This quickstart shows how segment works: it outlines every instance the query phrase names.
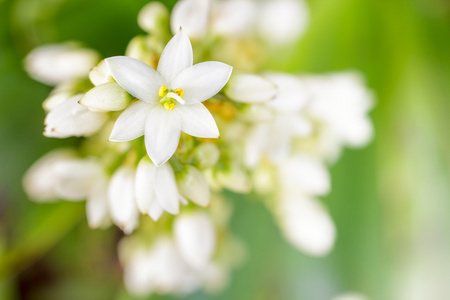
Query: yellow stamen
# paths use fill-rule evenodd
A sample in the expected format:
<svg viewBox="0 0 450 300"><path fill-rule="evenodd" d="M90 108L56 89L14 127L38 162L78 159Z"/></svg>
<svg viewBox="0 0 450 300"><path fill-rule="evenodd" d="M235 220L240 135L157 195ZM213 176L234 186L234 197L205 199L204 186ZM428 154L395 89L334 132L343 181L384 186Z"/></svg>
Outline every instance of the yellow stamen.
<svg viewBox="0 0 450 300"><path fill-rule="evenodd" d="M175 103L171 102L173 103L165 102L164 105L165 109L169 110L173 110L175 107Z"/></svg>
<svg viewBox="0 0 450 300"><path fill-rule="evenodd" d="M175 89L174 91L178 96L183 97L184 93L184 91L180 88Z"/></svg>
<svg viewBox="0 0 450 300"><path fill-rule="evenodd" d="M159 90L159 95L160 97L164 97L167 93L168 90L167 86L163 85L162 85Z"/></svg>

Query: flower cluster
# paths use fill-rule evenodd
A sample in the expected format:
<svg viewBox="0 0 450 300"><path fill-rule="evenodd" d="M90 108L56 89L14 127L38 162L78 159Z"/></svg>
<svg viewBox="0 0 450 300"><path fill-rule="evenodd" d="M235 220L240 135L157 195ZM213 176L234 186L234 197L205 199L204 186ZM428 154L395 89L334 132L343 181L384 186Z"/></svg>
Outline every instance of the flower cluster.
<svg viewBox="0 0 450 300"><path fill-rule="evenodd" d="M56 87L42 105L46 113L44 135L53 138L82 137L79 148L56 150L45 155L32 166L24 177L24 187L30 198L40 202L57 200L86 201L87 221L92 228L105 228L115 223L127 236L119 244L119 256L123 265L125 285L132 294L185 294L200 288L216 290L224 286L231 269L240 262L244 252L242 243L229 233L228 222L233 208L221 194L225 189L238 193L256 192L272 212L287 240L303 252L317 256L326 255L334 245L336 231L333 221L319 198L330 192L330 177L326 165L337 160L343 146L360 147L370 142L373 132L368 114L372 106L372 97L358 74L349 72L326 75L299 75L270 71L262 71L264 58L270 57L269 47L284 47L302 33L307 23L308 11L301 1L287 0L259 2L250 0L180 0L170 15L164 4L153 2L144 7L138 17L138 23L148 33L131 39L124 56L109 57L100 61L97 52L71 44L44 46L33 51L27 57L26 68L34 78Z"/></svg>

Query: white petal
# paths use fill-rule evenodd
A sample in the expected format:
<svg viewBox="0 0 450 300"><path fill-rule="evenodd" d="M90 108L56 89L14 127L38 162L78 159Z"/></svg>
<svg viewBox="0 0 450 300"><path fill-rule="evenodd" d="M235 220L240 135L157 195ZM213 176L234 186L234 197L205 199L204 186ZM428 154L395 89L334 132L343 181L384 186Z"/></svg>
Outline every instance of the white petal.
<svg viewBox="0 0 450 300"><path fill-rule="evenodd" d="M138 224L138 210L135 201L135 177L134 170L131 168L126 166L122 166L112 176L108 189L108 198L109 206L112 218L115 224L121 228L126 234L130 234L135 229Z"/></svg>
<svg viewBox="0 0 450 300"><path fill-rule="evenodd" d="M174 173L172 168L169 164L165 164L157 168L156 175L156 183L155 190L158 201L162 208L168 212L172 214L177 214L179 211L178 190L177 187Z"/></svg>
<svg viewBox="0 0 450 300"><path fill-rule="evenodd" d="M150 206L147 213L154 221L157 221L160 217L164 211L164 210L158 201L153 201ZM155 194L153 196L156 200L156 194Z"/></svg>
<svg viewBox="0 0 450 300"><path fill-rule="evenodd" d="M281 202L281 210L280 221L282 226L283 232L288 240L301 250L310 255L317 256L323 256L330 252L335 242L336 234L336 230L333 222L329 215L318 201L312 198L308 198L300 195L287 195Z"/></svg>
<svg viewBox="0 0 450 300"><path fill-rule="evenodd" d="M174 7L172 11L171 18L171 29L174 34L182 27L189 37L193 39L200 39L204 37L208 28L208 23L209 19L210 9L211 0L183 0L177 2Z"/></svg>
<svg viewBox="0 0 450 300"><path fill-rule="evenodd" d="M64 138L72 136L88 136L93 134L101 128L107 119L107 114L100 112L92 112L86 107L78 103L83 95L79 94L69 99L56 107L46 115L45 122L46 125L44 135L48 137Z"/></svg>
<svg viewBox="0 0 450 300"><path fill-rule="evenodd" d="M121 114L116 121L109 139L111 141L119 142L128 141L132 140L144 135L145 127L145 123L150 113L155 106L139 100L132 104L126 109Z"/></svg>
<svg viewBox="0 0 450 300"><path fill-rule="evenodd" d="M172 157L177 148L179 141L181 130L181 120L179 114L175 111L166 110L162 105L156 105L147 119L145 125L145 145L149 156L156 166L160 166Z"/></svg>
<svg viewBox="0 0 450 300"><path fill-rule="evenodd" d="M142 214L146 214L149 212L149 208L151 207L153 203L157 202L155 192L156 178L155 180L156 170L158 168L145 157L139 163L137 167L136 174L136 187L135 185L136 193L136 200L138 208Z"/></svg>
<svg viewBox="0 0 450 300"><path fill-rule="evenodd" d="M192 47L189 39L187 35L181 30L179 30L166 46L161 55L158 65L157 70L162 76L170 88L172 87L171 83L181 72L188 68L192 66L193 62L193 56Z"/></svg>
<svg viewBox="0 0 450 300"><path fill-rule="evenodd" d="M330 188L330 179L328 171L321 161L309 156L294 156L287 160L280 168L280 177L284 185L287 189L299 191L308 195L323 195L329 192Z"/></svg>
<svg viewBox="0 0 450 300"><path fill-rule="evenodd" d="M159 99L159 90L162 85L164 85L164 80L153 68L141 61L130 57L122 56L117 56L105 59L107 65L112 75L118 84L133 96L143 101L150 103L156 103Z"/></svg>
<svg viewBox="0 0 450 300"><path fill-rule="evenodd" d="M93 185L87 199L86 208L86 214L89 226L92 228L100 228L105 227L110 224L109 209L108 205L107 190L107 181L104 177L97 180Z"/></svg>
<svg viewBox="0 0 450 300"><path fill-rule="evenodd" d="M199 170L192 166L187 166L183 173L177 182L181 194L200 206L207 206L210 201L210 193L208 184L202 173Z"/></svg>
<svg viewBox="0 0 450 300"><path fill-rule="evenodd" d="M202 102L216 95L225 85L229 80L233 68L226 64L214 61L210 61L197 64L185 70L174 79L171 86L175 89L180 87L184 92L183 98L187 104L191 103Z"/></svg>
<svg viewBox="0 0 450 300"><path fill-rule="evenodd" d="M197 212L192 214L186 214L178 216L175 220L174 227L174 235L175 243L180 254L186 262L192 267L196 269L203 269L209 262L215 249L216 241L216 235L214 226L209 216L202 212Z"/></svg>
<svg viewBox="0 0 450 300"><path fill-rule="evenodd" d="M252 74L240 73L232 76L229 83L224 91L227 97L233 100L238 102L249 103L256 103L265 102L270 100L274 98L277 92L277 88L275 84L261 76L256 75Z"/></svg>
<svg viewBox="0 0 450 300"><path fill-rule="evenodd" d="M120 111L126 108L133 99L134 98L115 82L109 82L97 86L88 91L79 102L82 105L86 106L92 110L99 111Z"/></svg>
<svg viewBox="0 0 450 300"><path fill-rule="evenodd" d="M181 130L186 133L193 136L204 138L219 138L219 132L215 121L212 115L204 105L200 103L195 104L187 105L178 105L175 109L179 112L181 119Z"/></svg>

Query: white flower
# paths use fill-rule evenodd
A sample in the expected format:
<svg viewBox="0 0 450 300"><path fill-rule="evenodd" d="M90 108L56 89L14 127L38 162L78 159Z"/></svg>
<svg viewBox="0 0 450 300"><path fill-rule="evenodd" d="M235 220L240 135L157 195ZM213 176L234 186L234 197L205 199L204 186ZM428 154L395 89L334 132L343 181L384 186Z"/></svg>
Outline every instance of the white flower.
<svg viewBox="0 0 450 300"><path fill-rule="evenodd" d="M295 42L305 30L309 19L309 11L304 1L298 0L270 0L264 2L261 10L258 15L257 26L258 31L261 36L266 39L269 44L285 44Z"/></svg>
<svg viewBox="0 0 450 300"><path fill-rule="evenodd" d="M108 199L111 216L114 223L124 231L124 233L129 234L137 227L139 220L138 210L136 206L135 181L135 170L130 167L124 165L115 171L110 181L108 189Z"/></svg>
<svg viewBox="0 0 450 300"><path fill-rule="evenodd" d="M141 9L138 16L138 23L141 28L149 33L153 34L156 33L168 23L169 16L169 12L166 6L159 2L150 2Z"/></svg>
<svg viewBox="0 0 450 300"><path fill-rule="evenodd" d="M172 167L168 164L157 167L145 157L139 162L136 173L136 181L135 185L137 205L141 213L147 214L156 221L164 211L166 211L172 214L178 214L179 210L179 196L174 173Z"/></svg>
<svg viewBox="0 0 450 300"><path fill-rule="evenodd" d="M250 33L253 29L257 14L258 8L257 2L253 0L219 0L214 3L211 20L211 30L217 35L233 37L238 36L243 36Z"/></svg>
<svg viewBox="0 0 450 300"><path fill-rule="evenodd" d="M78 103L81 98L82 98L83 94L79 94L68 99L64 102L58 105L48 113L45 119L45 125L44 135L48 137L63 138L74 136L88 136L93 134L101 128L107 119L107 114L100 112L95 112L91 111L86 107Z"/></svg>
<svg viewBox="0 0 450 300"><path fill-rule="evenodd" d="M180 194L193 202L201 206L208 206L210 202L210 192L208 184L202 173L199 170L192 166L186 166L181 173L177 178L177 182Z"/></svg>
<svg viewBox="0 0 450 300"><path fill-rule="evenodd" d="M127 57L113 57L105 60L115 80L127 91L139 100L128 107L117 119L110 137L110 141L129 141L137 138L145 134L145 144L149 156L158 167L166 162L173 154L177 148L181 131L194 136L206 138L215 138L219 137L218 129L213 117L201 102L210 98L219 92L227 82L231 74L232 67L218 62L206 62L193 65L193 56L191 44L186 34L181 29L167 45L162 54L156 71L141 61Z"/></svg>
<svg viewBox="0 0 450 300"><path fill-rule="evenodd" d="M72 43L68 43L64 44L57 44L47 45L36 48L29 53L25 59L25 68L31 77L39 81L49 85L56 85L60 83L74 79L86 77L92 67L94 67L99 60L99 56L96 51L89 49L81 48Z"/></svg>
<svg viewBox="0 0 450 300"><path fill-rule="evenodd" d="M373 105L372 94L365 87L361 78L358 74L350 73L340 73L326 76L305 78L308 84L312 94L312 98L308 107L308 111L313 118L322 124L322 128L323 142L323 152L326 154L330 153L336 156L339 154L339 150L342 144L354 147L360 147L365 145L372 139L373 133L373 126L368 114ZM330 155L326 155L331 159L337 158Z"/></svg>
<svg viewBox="0 0 450 300"><path fill-rule="evenodd" d="M91 188L87 196L86 207L86 214L88 223L91 228L103 228L109 226L111 222L109 210L108 197L108 182L105 175L101 176L93 183Z"/></svg>
<svg viewBox="0 0 450 300"><path fill-rule="evenodd" d="M174 237L175 243L180 254L189 266L195 269L204 269L210 261L215 249L216 243L216 235L214 225L208 215L202 212L180 214L182 215L176 217L174 225Z"/></svg>
<svg viewBox="0 0 450 300"><path fill-rule="evenodd" d="M208 25L210 17L210 12L211 0L179 0L175 5L172 11L171 18L171 29L173 33L176 33L181 26L185 32L193 39L199 39L203 38L206 34L208 29Z"/></svg>
<svg viewBox="0 0 450 300"><path fill-rule="evenodd" d="M274 98L277 92L277 87L272 81L268 80L261 76L245 73L232 74L234 75L230 79L230 80L224 91L227 97L233 100L238 102L249 103L256 103L265 102L270 100Z"/></svg>
<svg viewBox="0 0 450 300"><path fill-rule="evenodd" d="M315 199L303 196L301 194L286 192L280 200L280 212L279 221L284 234L289 241L300 250L312 256L323 256L329 253L334 245L336 234L336 230L334 224L329 215L324 209L322 205Z"/></svg>

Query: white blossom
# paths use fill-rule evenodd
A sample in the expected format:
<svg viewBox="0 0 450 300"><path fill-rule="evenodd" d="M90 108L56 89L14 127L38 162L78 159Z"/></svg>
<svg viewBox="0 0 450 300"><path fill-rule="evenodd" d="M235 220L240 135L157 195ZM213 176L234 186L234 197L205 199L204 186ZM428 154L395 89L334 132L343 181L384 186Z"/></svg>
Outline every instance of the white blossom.
<svg viewBox="0 0 450 300"><path fill-rule="evenodd" d="M84 94L79 94L68 99L64 102L58 105L48 113L45 119L45 126L44 135L48 137L63 138L74 136L88 136L93 134L101 128L107 119L107 114L100 112L95 112L91 111L86 107L78 103Z"/></svg>
<svg viewBox="0 0 450 300"><path fill-rule="evenodd" d="M135 179L135 170L128 166L124 165L115 171L110 181L108 188L108 200L111 216L114 223L124 231L124 233L129 234L137 227L139 220L138 210L136 206Z"/></svg>
<svg viewBox="0 0 450 300"><path fill-rule="evenodd" d="M175 5L172 11L170 24L173 33L176 33L182 27L185 32L193 39L202 39L206 35L208 28L210 17L210 9L212 0L179 0Z"/></svg>
<svg viewBox="0 0 450 300"><path fill-rule="evenodd" d="M86 77L92 67L94 67L99 60L99 56L97 52L93 50L80 47L73 43L67 43L65 44L56 44L46 45L36 48L29 53L25 59L25 68L31 77L39 81L49 85L56 85L74 79Z"/></svg>
<svg viewBox="0 0 450 300"><path fill-rule="evenodd" d="M181 29L167 45L162 54L156 71L141 61L126 57L114 57L106 59L109 68L115 80L127 91L139 100L128 107L117 119L110 137L110 141L127 141L135 139L145 134L145 143L148 155L157 166L161 165L171 157L177 148L181 131L194 136L208 138L217 138L219 134L216 123L210 113L201 102L208 99L218 93L228 81L232 70L230 66L217 62L206 62L193 65L193 58L192 49L189 39Z"/></svg>

